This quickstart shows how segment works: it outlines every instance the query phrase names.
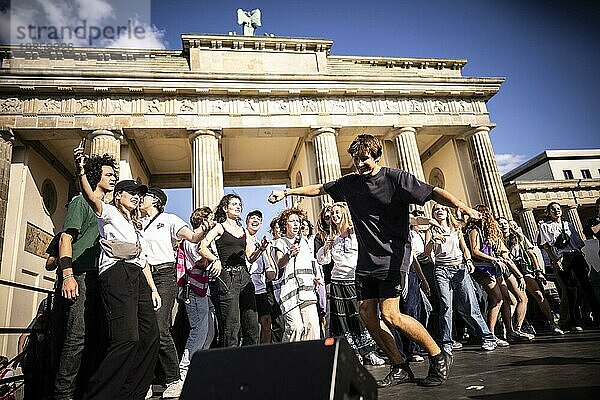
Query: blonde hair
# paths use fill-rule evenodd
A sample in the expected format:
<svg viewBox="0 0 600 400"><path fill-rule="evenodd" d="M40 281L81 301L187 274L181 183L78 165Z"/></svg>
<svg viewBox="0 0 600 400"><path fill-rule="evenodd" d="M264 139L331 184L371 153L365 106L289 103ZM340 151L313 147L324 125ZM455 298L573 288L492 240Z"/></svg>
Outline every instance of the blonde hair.
<svg viewBox="0 0 600 400"><path fill-rule="evenodd" d="M448 226L452 232L457 232L461 231L462 227L462 225L454 216L453 212L448 207L441 204L437 203L434 202L432 207L431 210L431 214L433 215L436 208L444 208L447 212L446 221L448 225Z"/></svg>
<svg viewBox="0 0 600 400"><path fill-rule="evenodd" d="M335 224L331 218L330 223L331 230L334 235L341 235L341 232L346 230L347 231L352 232L354 228L353 229L353 224L348 211L346 203L334 203L331 208L332 208L332 215L333 213L333 208L337 207L341 209L342 213L342 218L339 225Z"/></svg>

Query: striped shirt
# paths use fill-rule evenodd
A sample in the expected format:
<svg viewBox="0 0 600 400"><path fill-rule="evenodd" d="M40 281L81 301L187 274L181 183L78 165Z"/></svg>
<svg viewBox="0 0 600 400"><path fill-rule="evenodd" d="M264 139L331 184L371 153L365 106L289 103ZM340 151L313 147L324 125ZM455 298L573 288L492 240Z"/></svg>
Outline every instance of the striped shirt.
<svg viewBox="0 0 600 400"><path fill-rule="evenodd" d="M311 247L306 239L302 238L300 245L300 251L296 256L290 259L285 268L279 270L278 275L273 283L275 297L280 306L282 313L284 314L297 307L316 303L317 299L315 290L314 281L317 277L315 273L316 262ZM274 241L273 248L279 250L282 254L286 254L294 241L284 237Z"/></svg>

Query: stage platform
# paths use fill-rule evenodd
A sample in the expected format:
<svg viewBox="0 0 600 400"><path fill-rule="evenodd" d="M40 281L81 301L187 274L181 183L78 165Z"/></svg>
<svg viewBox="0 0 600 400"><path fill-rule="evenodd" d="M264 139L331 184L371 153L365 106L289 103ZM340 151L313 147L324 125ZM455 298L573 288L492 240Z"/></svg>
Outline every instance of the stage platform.
<svg viewBox="0 0 600 400"><path fill-rule="evenodd" d="M600 330L591 330L581 333L567 334L563 336L539 335L533 342L525 344L515 344L510 347L489 352L481 352L478 346L467 346L454 353L454 363L449 380L444 385L433 388L422 387L415 383L409 383L379 390L379 400L408 399L428 400L433 399L538 400L567 400L600 398ZM410 364L418 381L427 375L428 361ZM378 380L388 372L389 365L378 367L366 367ZM154 399L159 399L162 388L156 385ZM262 399L266 400L282 400L280 399Z"/></svg>

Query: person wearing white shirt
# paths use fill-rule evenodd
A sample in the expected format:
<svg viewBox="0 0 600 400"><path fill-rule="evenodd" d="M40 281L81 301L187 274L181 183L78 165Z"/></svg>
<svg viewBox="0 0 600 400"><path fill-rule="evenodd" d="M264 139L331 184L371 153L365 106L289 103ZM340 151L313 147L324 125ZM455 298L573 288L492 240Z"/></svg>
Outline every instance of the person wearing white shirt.
<svg viewBox="0 0 600 400"><path fill-rule="evenodd" d="M319 264L324 265L333 261L333 267L331 272L330 301L330 330L331 336L344 336L357 355L359 360L367 362L373 365L382 365L386 362L376 355L377 345L364 326L360 318L355 285L355 273L358 257L358 243L349 214L344 203L334 203L331 210L331 226L332 234L327 239L324 246L317 251L317 260Z"/></svg>
<svg viewBox="0 0 600 400"><path fill-rule="evenodd" d="M585 245L572 223L562 220L562 209L560 204L556 202L550 202L545 209L550 220L539 225L540 244L548 255L556 272L560 279L568 288L562 292L568 297L560 300L568 302L569 313L567 330L582 331L581 323L578 319L576 296L582 296L588 304L592 312L594 326L600 326L600 305L594 293L589 276L590 269L581 249ZM563 315L560 320L565 320Z"/></svg>
<svg viewBox="0 0 600 400"><path fill-rule="evenodd" d="M178 397L184 382L180 379L179 362L177 353L171 333L172 313L177 293L175 258L174 248L179 240L183 239L196 244L205 236L203 230L195 234L182 219L176 215L164 212L164 208L168 199L166 193L157 187L150 187L144 197L140 207L142 214L143 233L147 246L147 261L150 267L155 284L164 305L157 312L157 319L159 330L159 352L158 361L164 371L166 387L162 397Z"/></svg>
<svg viewBox="0 0 600 400"><path fill-rule="evenodd" d="M100 289L109 325L109 348L105 358L91 379L84 397L86 399L101 399L144 398L151 383L158 354L158 330L155 312L162 304L146 262L144 241L139 232L141 227L137 218L137 208L141 197L147 191L147 187L132 180L119 181L115 186L112 204L106 204L95 196L85 174L85 137L74 151L77 174L83 196L97 216L100 235L101 251L99 270Z"/></svg>

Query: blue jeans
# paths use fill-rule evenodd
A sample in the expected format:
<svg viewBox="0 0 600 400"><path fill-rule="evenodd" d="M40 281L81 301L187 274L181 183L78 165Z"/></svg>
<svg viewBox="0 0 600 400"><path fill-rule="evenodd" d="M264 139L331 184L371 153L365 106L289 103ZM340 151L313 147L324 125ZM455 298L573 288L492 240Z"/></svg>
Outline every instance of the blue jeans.
<svg viewBox="0 0 600 400"><path fill-rule="evenodd" d="M490 331L481 313L472 280L468 274L467 269L465 264L454 266L436 266L434 272L434 276L440 299L440 309L439 324L441 345L446 352L452 353L452 314L453 300L455 300L458 312L473 331L477 337L481 338L483 342L495 342L496 338Z"/></svg>
<svg viewBox="0 0 600 400"><path fill-rule="evenodd" d="M210 300L209 296L201 297L190 289L189 298L185 303L185 307L187 312L190 328L189 334L179 366L182 381L186 378L190 362L193 355L200 350L205 350L209 348L215 334L214 325L214 309Z"/></svg>

